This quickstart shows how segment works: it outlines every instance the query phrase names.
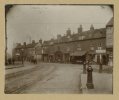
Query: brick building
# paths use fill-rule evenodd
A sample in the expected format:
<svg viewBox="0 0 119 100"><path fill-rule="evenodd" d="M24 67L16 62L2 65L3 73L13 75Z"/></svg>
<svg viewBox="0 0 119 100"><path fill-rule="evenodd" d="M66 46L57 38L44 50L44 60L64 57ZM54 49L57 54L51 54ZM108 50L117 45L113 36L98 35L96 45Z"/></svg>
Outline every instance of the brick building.
<svg viewBox="0 0 119 100"><path fill-rule="evenodd" d="M100 48L104 50L106 50L106 28L96 29L94 29L93 25L91 25L90 30L86 31L83 31L82 25L79 25L81 26L77 29L77 33L70 34L72 33L69 27L67 31L66 29L66 34L64 36L58 35L57 34L57 39L52 39L48 41L44 41L43 46L43 52L42 57L43 55L43 61L50 62L64 62L66 63L71 62L71 58L75 56L82 56L88 53L89 54L91 54L95 56L96 62L100 62L99 59L100 59L98 53L97 55L95 51ZM103 60L106 64L107 61L105 61L107 57L106 53L104 53L103 56Z"/></svg>
<svg viewBox="0 0 119 100"><path fill-rule="evenodd" d="M14 58L19 61L23 59L24 60L30 61L33 57L34 59L35 53L36 55L35 51L35 47L38 43L35 42L35 40L33 40L32 43L26 44L26 42L22 43L24 44L22 46L21 43L18 43L16 47L16 48L13 49L13 55L12 53L13 57Z"/></svg>
<svg viewBox="0 0 119 100"><path fill-rule="evenodd" d="M20 49L24 48L24 46L27 48L23 49L27 51L27 53L23 56L26 56L26 60L27 59L33 56L38 55L38 51L40 56L39 59L40 59L45 62L55 62L70 63L72 58L77 56L78 57L82 56L88 54L86 53L93 55L93 56L97 63L98 61L99 63L99 56L95 51L100 48L106 50L106 28L95 29L93 25L91 25L90 29L87 31L83 31L83 28L81 24L80 26L77 30L77 33L72 33L70 28L69 27L67 31L66 29L66 34L62 36L58 34L56 39L52 39L47 41L45 41L39 45L38 46L39 41L38 43L34 43L28 44L25 46L25 44L23 45L17 46L15 49L14 55L16 55L17 52L15 51L21 51ZM106 65L106 61L105 61L107 57L106 53L104 54L103 55L103 60ZM21 55L20 53L19 57ZM29 53L32 52L31 54Z"/></svg>

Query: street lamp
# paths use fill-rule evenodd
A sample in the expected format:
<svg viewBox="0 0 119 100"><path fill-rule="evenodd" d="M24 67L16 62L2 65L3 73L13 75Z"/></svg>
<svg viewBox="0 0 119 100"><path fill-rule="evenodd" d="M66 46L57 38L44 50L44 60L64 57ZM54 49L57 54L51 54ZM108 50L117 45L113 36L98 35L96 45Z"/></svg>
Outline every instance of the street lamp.
<svg viewBox="0 0 119 100"><path fill-rule="evenodd" d="M45 47L43 45L41 48L42 57L42 61L44 61L44 55Z"/></svg>
<svg viewBox="0 0 119 100"><path fill-rule="evenodd" d="M24 64L23 53L24 53L24 49L22 47L21 52L22 60L22 64Z"/></svg>
<svg viewBox="0 0 119 100"><path fill-rule="evenodd" d="M103 54L99 53L100 60L99 65L99 73L102 73L102 55ZM98 50L102 51L100 50L102 50L102 46L100 45L98 48Z"/></svg>
<svg viewBox="0 0 119 100"><path fill-rule="evenodd" d="M68 63L70 63L70 48L68 46L67 50L68 56Z"/></svg>
<svg viewBox="0 0 119 100"><path fill-rule="evenodd" d="M36 65L37 63L37 48L35 48L35 55Z"/></svg>

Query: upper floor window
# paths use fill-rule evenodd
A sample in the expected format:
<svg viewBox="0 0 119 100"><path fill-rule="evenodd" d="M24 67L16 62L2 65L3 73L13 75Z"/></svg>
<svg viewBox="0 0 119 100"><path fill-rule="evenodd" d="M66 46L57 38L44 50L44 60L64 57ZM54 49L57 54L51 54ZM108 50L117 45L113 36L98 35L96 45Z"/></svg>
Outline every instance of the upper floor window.
<svg viewBox="0 0 119 100"><path fill-rule="evenodd" d="M94 50L94 44L92 42L90 45L90 50Z"/></svg>
<svg viewBox="0 0 119 100"><path fill-rule="evenodd" d="M101 47L102 45L102 43L100 43L97 45Z"/></svg>
<svg viewBox="0 0 119 100"><path fill-rule="evenodd" d="M102 48L102 43L99 43L98 46L98 50L101 50Z"/></svg>

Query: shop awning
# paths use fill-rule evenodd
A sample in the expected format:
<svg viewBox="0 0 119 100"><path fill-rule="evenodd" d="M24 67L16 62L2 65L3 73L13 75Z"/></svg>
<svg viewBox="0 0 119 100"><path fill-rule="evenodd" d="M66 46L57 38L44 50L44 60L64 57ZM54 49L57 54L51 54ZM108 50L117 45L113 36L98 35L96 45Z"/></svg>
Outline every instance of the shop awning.
<svg viewBox="0 0 119 100"><path fill-rule="evenodd" d="M70 56L82 56L86 54L88 52L84 51L76 51L72 53L71 52Z"/></svg>
<svg viewBox="0 0 119 100"><path fill-rule="evenodd" d="M96 52L92 50L87 52L89 53L87 54L96 54Z"/></svg>

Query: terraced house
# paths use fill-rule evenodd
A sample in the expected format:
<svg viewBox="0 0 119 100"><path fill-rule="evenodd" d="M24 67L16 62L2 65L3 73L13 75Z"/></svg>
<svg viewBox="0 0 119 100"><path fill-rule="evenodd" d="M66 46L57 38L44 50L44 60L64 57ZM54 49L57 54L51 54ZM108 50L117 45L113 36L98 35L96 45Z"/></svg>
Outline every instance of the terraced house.
<svg viewBox="0 0 119 100"><path fill-rule="evenodd" d="M106 38L108 34L106 33L106 29L107 27L108 29L108 24L105 28L95 29L93 25L91 25L89 30L87 31L83 31L83 27L81 24L79 28L78 28L76 33L72 32L70 28L67 29L65 34L63 35L58 34L56 40L55 38L49 39L51 40L43 41L42 43L42 39L38 40L40 41L36 43L34 39L32 42L33 43L26 44L25 41L23 45L19 44L14 48L13 53L13 57L17 60L21 60L19 59L24 58L24 60L30 61L32 59L37 59L37 61L52 62L69 63L78 63L83 62L86 56L84 55L92 55L92 59L96 62L100 62L100 56L97 52L96 54L96 50L106 50ZM102 54L102 60L103 64L107 64L109 59L109 54L106 52Z"/></svg>
<svg viewBox="0 0 119 100"><path fill-rule="evenodd" d="M98 49L106 49L106 28L96 29L94 29L93 25L91 25L90 30L86 31L83 31L82 25L79 25L81 26L77 29L77 33L73 33L73 35L70 29L67 30L65 35L64 36L58 35L57 34L57 39L52 39L48 41L44 41L43 46L43 51L44 51L42 55L43 61L54 62L63 62L67 63L72 62L74 58L79 59L81 58L79 57L86 55L87 53L92 55L96 61L96 62L100 62L99 59L99 55L94 52ZM107 61L104 61L104 60L108 60L104 58L108 57L107 56L106 53L104 55L103 53L103 62L106 64Z"/></svg>

